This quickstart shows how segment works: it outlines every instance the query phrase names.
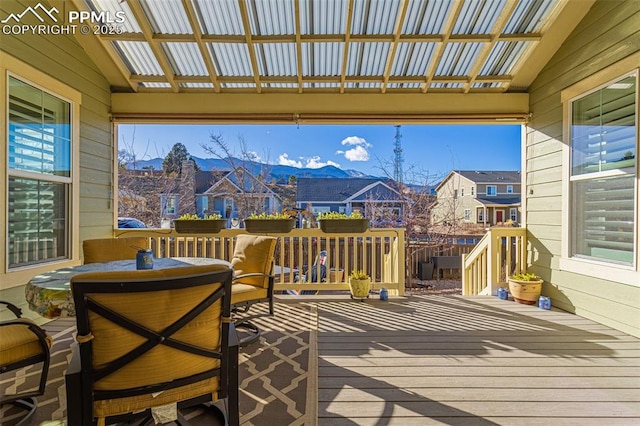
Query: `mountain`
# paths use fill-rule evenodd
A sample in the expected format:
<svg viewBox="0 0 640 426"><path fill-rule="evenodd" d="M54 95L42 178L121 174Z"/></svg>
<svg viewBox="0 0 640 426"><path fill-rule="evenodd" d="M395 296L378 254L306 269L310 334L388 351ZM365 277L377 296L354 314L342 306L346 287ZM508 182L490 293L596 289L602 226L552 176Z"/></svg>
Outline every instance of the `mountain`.
<svg viewBox="0 0 640 426"><path fill-rule="evenodd" d="M275 165L260 163L253 163L254 167L253 173L256 174L267 172L273 179L280 181L282 180L287 181L292 174L297 178L304 177L325 178L374 177L355 170L344 170L330 165L319 168L299 168L291 166L281 165ZM204 171L217 170L231 170L230 161L216 158L205 158L193 157L199 168ZM135 165L131 164L127 165L129 169L137 169L152 168L157 171L162 169L163 158L155 158L148 160L138 161ZM239 165L243 164L242 160L234 159L233 163ZM249 166L246 162L244 166Z"/></svg>

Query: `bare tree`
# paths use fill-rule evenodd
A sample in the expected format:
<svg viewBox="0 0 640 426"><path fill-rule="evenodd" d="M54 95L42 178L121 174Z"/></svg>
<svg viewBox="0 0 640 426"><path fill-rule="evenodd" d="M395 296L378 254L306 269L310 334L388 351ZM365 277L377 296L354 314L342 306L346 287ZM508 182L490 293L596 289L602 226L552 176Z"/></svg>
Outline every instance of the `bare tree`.
<svg viewBox="0 0 640 426"><path fill-rule="evenodd" d="M160 213L166 210L166 206L161 205L162 201L166 203L167 197L176 194L180 185L175 175L167 174L162 171L151 168L138 169L138 164L140 160L148 157L149 143L141 154L134 151L135 129L131 141L126 141L123 136L120 142L118 153L118 217L133 217L139 219L150 227L160 227L162 218Z"/></svg>
<svg viewBox="0 0 640 426"><path fill-rule="evenodd" d="M412 165L404 170L404 178L402 183L392 180L390 171L394 170L392 162L380 161L380 169L387 177L396 191L399 203L403 208L397 208L397 202L367 200L365 209L367 217L372 217L374 226L394 224L405 227L405 268L407 272L406 285L412 289L412 267L414 260L420 252L435 248L442 247L456 233L455 200L441 210L447 213L440 218L434 218L432 214L436 199L433 189L443 176L432 174L418 166Z"/></svg>
<svg viewBox="0 0 640 426"><path fill-rule="evenodd" d="M237 155L221 135L210 134L210 144L201 144L202 148L207 152L225 161L230 169L230 180L235 181L235 185L227 184L220 185L219 194L232 199L240 217L248 217L251 213L264 211L269 193L268 181L269 169L264 163L268 164L268 159L261 162L257 153L249 149L247 142L242 136L238 137L238 146L240 151Z"/></svg>

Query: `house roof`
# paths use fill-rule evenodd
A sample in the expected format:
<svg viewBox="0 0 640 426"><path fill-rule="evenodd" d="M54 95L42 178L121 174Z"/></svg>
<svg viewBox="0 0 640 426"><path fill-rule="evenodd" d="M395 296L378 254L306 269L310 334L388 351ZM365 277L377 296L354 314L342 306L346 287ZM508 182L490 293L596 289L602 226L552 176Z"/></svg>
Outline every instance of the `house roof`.
<svg viewBox="0 0 640 426"><path fill-rule="evenodd" d="M459 122L485 122L489 120L528 120L528 99L524 92L596 0L516 0L512 1L432 0L355 0L207 1L161 1L71 0L73 8L118 19L110 34L77 34L77 41L100 68L112 87L112 114L117 121L151 119L230 122L237 120L275 123L319 123L342 121L451 122L453 114ZM343 94L364 94L368 100L344 100ZM206 101L197 94L217 94L216 101ZM317 95L338 94L320 101ZM181 102L171 95L183 94ZM164 97L147 96L161 93Z"/></svg>
<svg viewBox="0 0 640 426"><path fill-rule="evenodd" d="M521 173L518 171L487 171L465 170L458 170L457 173L475 183L502 184L510 183L515 184L521 184Z"/></svg>
<svg viewBox="0 0 640 426"><path fill-rule="evenodd" d="M368 187L377 183L381 184L385 183L388 184L393 182L389 179L373 178L299 178L297 181L297 193L296 198L297 202L330 202L341 203L352 197Z"/></svg>
<svg viewBox="0 0 640 426"><path fill-rule="evenodd" d="M480 203L486 206L511 206L520 205L521 201L521 197L479 197L475 199Z"/></svg>

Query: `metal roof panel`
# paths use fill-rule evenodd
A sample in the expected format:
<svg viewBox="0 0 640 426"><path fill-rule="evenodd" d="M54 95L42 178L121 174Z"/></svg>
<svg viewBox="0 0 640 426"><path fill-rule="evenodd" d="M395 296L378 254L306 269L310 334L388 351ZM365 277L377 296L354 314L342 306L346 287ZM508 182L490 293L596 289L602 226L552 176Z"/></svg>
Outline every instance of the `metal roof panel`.
<svg viewBox="0 0 640 426"><path fill-rule="evenodd" d="M244 30L237 0L218 0L214 2L207 0L191 0L198 15L202 33L210 35L244 35Z"/></svg>
<svg viewBox="0 0 640 426"><path fill-rule="evenodd" d="M218 75L227 76L252 76L253 74L248 49L245 44L227 43L209 43L208 45L211 56Z"/></svg>
<svg viewBox="0 0 640 426"><path fill-rule="evenodd" d="M175 73L175 74L185 76L205 76L209 74L197 44L195 43L162 43L162 45Z"/></svg>
<svg viewBox="0 0 640 426"><path fill-rule="evenodd" d="M158 61L154 55L150 46L147 42L119 41L114 41L113 43L117 50L132 73L138 75L149 75L156 76L163 75L162 69Z"/></svg>
<svg viewBox="0 0 640 426"><path fill-rule="evenodd" d="M182 4L181 0L165 0L161 1L141 0L140 2L146 14L154 33L171 34L191 34L193 33L184 8Z"/></svg>

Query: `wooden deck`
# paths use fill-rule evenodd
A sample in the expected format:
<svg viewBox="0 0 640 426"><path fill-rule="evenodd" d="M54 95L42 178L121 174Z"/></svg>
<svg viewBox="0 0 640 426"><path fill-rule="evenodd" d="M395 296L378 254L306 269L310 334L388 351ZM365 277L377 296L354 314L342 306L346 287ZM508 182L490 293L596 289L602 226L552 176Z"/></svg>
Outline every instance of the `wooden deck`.
<svg viewBox="0 0 640 426"><path fill-rule="evenodd" d="M464 425L516 424L583 425L617 425L640 424L640 340L581 317L557 310L547 311L492 297L430 296L415 296L382 302L374 299L362 302L347 300L318 302L319 323L318 338L318 425L414 425L437 424Z"/></svg>

